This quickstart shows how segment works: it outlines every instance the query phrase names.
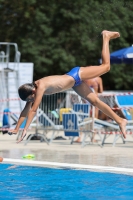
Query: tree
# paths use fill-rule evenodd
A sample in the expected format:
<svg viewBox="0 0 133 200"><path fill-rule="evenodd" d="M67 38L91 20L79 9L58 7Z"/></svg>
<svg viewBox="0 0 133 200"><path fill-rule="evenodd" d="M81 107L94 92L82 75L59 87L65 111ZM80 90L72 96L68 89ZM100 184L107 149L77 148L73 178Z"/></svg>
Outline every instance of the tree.
<svg viewBox="0 0 133 200"><path fill-rule="evenodd" d="M132 35L133 25L132 18L133 2L121 0L123 1L110 0L106 1L96 0L98 1L90 0L80 0L72 1L52 0L50 1L46 0L42 1L32 0L23 0L19 1L13 0L12 1L8 0L0 0L1 26L0 33L1 41L15 42L18 43L19 49L22 54L21 61L29 62L33 62L35 67L34 80L45 76L55 74L62 74L66 72L76 65L82 66L91 65L99 65L98 59L100 58L102 41L99 33L104 29L119 31L121 34L121 38L110 42L110 50L112 51L131 45L132 41ZM112 65L111 71L105 75L102 76L103 78L104 85L109 85L109 89L130 89L131 83L133 83L133 76L129 74L124 74L125 78L126 84L122 84L121 79L114 76L121 77L122 75L121 70L118 70L118 67L113 66ZM119 68L124 69L124 65L120 65Z"/></svg>

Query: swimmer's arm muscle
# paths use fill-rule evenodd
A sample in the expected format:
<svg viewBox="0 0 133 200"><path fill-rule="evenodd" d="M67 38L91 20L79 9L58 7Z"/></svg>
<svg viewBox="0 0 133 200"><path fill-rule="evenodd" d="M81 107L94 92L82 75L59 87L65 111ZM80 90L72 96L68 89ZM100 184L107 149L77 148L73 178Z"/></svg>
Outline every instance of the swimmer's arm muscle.
<svg viewBox="0 0 133 200"><path fill-rule="evenodd" d="M31 102L27 102L24 108L21 113L16 126L15 129L16 130L17 130L18 132L19 128L23 122L24 120L27 116L30 109L32 105L32 103Z"/></svg>
<svg viewBox="0 0 133 200"><path fill-rule="evenodd" d="M32 121L34 117L41 102L43 94L44 94L44 87L41 86L37 88L35 100L32 107L29 112L28 115L28 116L25 128L24 127L24 131L28 131L27 130Z"/></svg>

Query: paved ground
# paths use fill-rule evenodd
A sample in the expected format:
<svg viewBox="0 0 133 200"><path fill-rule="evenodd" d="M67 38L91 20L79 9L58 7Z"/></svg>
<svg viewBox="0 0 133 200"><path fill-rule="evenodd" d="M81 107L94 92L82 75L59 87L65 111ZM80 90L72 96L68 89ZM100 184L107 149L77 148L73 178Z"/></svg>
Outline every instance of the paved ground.
<svg viewBox="0 0 133 200"><path fill-rule="evenodd" d="M45 142L41 142L38 140L33 140L29 142L25 147L24 145L24 141L18 144L16 142L16 135L10 136L8 134L4 134L0 133L0 157L16 159L21 159L23 155L31 153L35 155L35 160L43 161L56 162L68 163L79 164L95 165L104 166L123 167L128 168L133 168L133 139L132 135L127 135L127 141L124 145L121 140L122 139L119 139L115 147L112 147L112 143L114 136L115 135L111 135L107 140L107 145L106 143L102 149L99 145L95 144L88 145L83 148L81 148L81 144L77 143L70 145L70 140L53 140L53 142L49 145L48 146Z"/></svg>

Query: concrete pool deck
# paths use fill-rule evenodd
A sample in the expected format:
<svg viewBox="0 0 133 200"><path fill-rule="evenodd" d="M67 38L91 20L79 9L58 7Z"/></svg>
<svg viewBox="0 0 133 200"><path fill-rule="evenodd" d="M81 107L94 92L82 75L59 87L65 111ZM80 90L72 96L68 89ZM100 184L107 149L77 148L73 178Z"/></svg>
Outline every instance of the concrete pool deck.
<svg viewBox="0 0 133 200"><path fill-rule="evenodd" d="M81 148L81 144L77 143L75 143L72 145L70 144L70 140L53 140L53 142L49 145L48 146L45 142L41 142L38 140L33 140L29 142L25 147L24 145L24 141L18 144L16 142L16 136L14 135L11 136L7 134L2 134L1 132L0 137L0 157L6 158L17 159L22 159L22 155L23 156L27 154L34 154L35 156L35 160L38 161L56 162L63 163L67 163L89 165L106 166L126 168L133 168L133 139L132 135L127 135L127 143L123 144L121 139L118 140L115 147L112 147L112 142L114 138L114 135L110 135L110 136L107 140L107 142L102 148L97 144L86 145L84 148Z"/></svg>

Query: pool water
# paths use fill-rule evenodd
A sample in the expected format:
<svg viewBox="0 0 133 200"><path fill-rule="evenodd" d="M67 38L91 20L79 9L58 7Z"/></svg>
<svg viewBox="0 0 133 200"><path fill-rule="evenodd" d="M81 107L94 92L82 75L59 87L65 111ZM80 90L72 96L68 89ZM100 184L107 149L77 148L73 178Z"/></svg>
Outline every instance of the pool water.
<svg viewBox="0 0 133 200"><path fill-rule="evenodd" d="M87 199L91 200L99 199L97 200L112 199L133 199L133 176L118 174L99 172L92 172L84 170L61 169L49 168L38 167L28 166L16 166L15 169L13 165L4 164L0 164L0 199L9 200L7 199L20 200L25 200L29 199L37 200L35 199L42 200L85 200Z"/></svg>

